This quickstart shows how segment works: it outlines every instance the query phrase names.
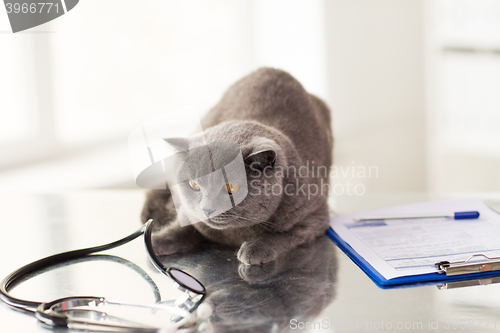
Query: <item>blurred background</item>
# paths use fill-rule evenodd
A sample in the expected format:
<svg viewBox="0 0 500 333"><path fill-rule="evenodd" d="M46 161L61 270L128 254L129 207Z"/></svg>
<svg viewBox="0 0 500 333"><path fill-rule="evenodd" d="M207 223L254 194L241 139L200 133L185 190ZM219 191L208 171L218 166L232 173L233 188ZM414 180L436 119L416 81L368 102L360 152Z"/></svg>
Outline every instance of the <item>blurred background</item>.
<svg viewBox="0 0 500 333"><path fill-rule="evenodd" d="M85 189L136 189L127 148L127 136L139 124L159 114L169 113L173 119L187 106L204 112L215 104L229 85L262 65L285 69L298 79L308 91L324 99L332 109L335 141L334 162L339 174L331 180L335 184L361 184L367 192L399 191L458 192L482 192L500 190L500 2L496 0L348 0L269 0L129 1L117 0L95 1L82 0L72 11L50 23L12 35L5 9L0 12L0 191L67 191ZM372 169L364 177L356 171Z"/></svg>

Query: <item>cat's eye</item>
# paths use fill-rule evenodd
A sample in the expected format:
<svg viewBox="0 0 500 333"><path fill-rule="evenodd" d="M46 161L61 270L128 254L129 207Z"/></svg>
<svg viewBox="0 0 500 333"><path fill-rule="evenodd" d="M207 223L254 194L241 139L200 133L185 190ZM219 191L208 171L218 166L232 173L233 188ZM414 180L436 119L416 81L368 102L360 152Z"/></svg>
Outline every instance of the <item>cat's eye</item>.
<svg viewBox="0 0 500 333"><path fill-rule="evenodd" d="M239 184L235 183L229 183L224 185L228 193L232 194L236 193L239 189Z"/></svg>
<svg viewBox="0 0 500 333"><path fill-rule="evenodd" d="M200 186L196 183L193 181L191 180L188 182L190 186L192 189L197 191L200 190Z"/></svg>

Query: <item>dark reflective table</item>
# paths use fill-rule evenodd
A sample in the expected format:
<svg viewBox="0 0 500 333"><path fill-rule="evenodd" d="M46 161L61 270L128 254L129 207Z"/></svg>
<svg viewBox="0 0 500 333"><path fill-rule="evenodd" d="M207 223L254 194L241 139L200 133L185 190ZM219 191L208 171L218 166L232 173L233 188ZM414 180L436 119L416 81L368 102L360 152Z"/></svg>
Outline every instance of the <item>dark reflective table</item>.
<svg viewBox="0 0 500 333"><path fill-rule="evenodd" d="M271 332L304 331L310 332L387 331L426 332L457 331L480 332L500 331L500 285L494 280L481 282L491 284L461 288L451 285L430 285L392 289L380 289L327 238L323 237L311 244L297 248L272 263L261 266L244 266L236 258L236 250L209 244L191 253L160 258L165 265L181 268L199 279L206 286L208 293L204 303L212 310L204 330L216 332ZM0 238L1 259L0 274L2 278L19 266L48 255L64 251L107 243L127 235L139 227L138 217L144 198L143 191L95 191L65 194L0 194L0 216L2 223ZM91 295L144 303L173 300L180 295L169 279L157 272L150 263L141 237L130 243L88 259L78 260L49 269L27 280L13 291L13 295L33 300L46 301L73 295ZM445 198L419 193L393 193L333 198L331 206L336 213L343 214L415 202ZM48 331L37 324L36 318L11 310L2 304L0 311L2 332ZM487 204L496 209L500 208L500 194L482 195Z"/></svg>

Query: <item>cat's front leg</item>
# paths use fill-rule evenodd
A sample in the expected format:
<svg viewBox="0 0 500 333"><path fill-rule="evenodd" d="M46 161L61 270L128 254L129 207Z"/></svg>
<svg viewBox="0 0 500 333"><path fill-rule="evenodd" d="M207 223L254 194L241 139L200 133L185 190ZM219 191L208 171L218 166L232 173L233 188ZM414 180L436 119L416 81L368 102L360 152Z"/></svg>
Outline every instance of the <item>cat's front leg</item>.
<svg viewBox="0 0 500 333"><path fill-rule="evenodd" d="M279 232L273 233L269 232L261 235L252 240L244 242L239 249L237 256L240 261L247 265L261 265L275 260L281 255L301 245L312 241L318 237L325 234L329 224L328 212L327 205L310 214L307 218L293 226L292 228L284 232Z"/></svg>
<svg viewBox="0 0 500 333"><path fill-rule="evenodd" d="M164 228L158 232L152 234L152 239L153 249L157 255L170 255L170 254L186 252L194 248L202 242L203 238L199 232L191 225L180 227L179 222L175 221L172 225Z"/></svg>
<svg viewBox="0 0 500 333"><path fill-rule="evenodd" d="M154 223L153 227L155 231L159 230L173 222L176 218L177 214L172 200L170 190L151 190L147 192L146 200L143 207L141 214L141 219L142 223L146 223L149 219L153 219Z"/></svg>

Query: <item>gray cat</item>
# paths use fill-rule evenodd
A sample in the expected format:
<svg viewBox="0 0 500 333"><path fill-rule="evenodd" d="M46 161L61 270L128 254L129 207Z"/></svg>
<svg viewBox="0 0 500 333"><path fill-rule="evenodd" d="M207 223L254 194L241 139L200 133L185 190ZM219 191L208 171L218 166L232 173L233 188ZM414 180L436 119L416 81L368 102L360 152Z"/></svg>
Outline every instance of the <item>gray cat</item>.
<svg viewBox="0 0 500 333"><path fill-rule="evenodd" d="M216 106L209 111L202 121L205 139L209 146L213 142L227 142L237 144L241 150L245 166L248 194L241 202L225 212L212 215L223 198L214 194L210 178L203 182L186 181L179 187L183 205L177 208L177 219L183 219L193 223L182 228L176 218L176 213L169 190L153 190L148 193L141 217L143 222L153 217L159 227L152 240L158 255L166 255L191 250L204 240L239 248L237 258L246 265L258 265L272 261L285 252L324 234L329 224L329 215L327 203L329 169L332 162L333 141L331 127L330 111L323 101L305 91L301 84L285 71L269 68L262 68L245 77L230 87ZM198 145L195 137L183 139L165 139L168 143L184 153L180 155L184 164L177 175L184 179L196 179L199 169L204 169L197 149L189 149ZM236 196L240 185L232 182L219 190L220 195ZM214 162L224 163L224 152L213 145L211 153Z"/></svg>

